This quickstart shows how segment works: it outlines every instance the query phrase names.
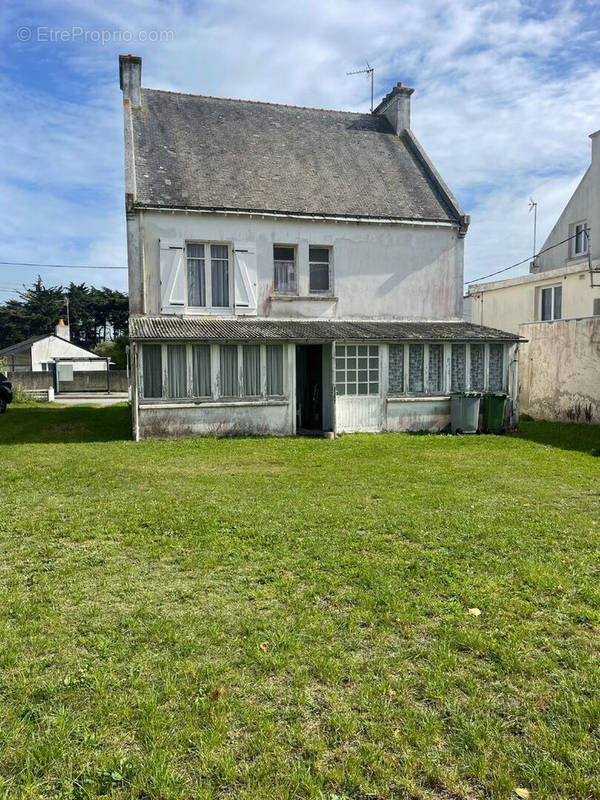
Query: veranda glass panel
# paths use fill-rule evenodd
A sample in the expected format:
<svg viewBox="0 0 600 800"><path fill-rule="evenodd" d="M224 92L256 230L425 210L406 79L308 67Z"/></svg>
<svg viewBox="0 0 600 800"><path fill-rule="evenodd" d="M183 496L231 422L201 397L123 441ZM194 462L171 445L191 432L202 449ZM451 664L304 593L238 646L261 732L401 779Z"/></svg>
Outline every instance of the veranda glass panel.
<svg viewBox="0 0 600 800"><path fill-rule="evenodd" d="M238 396L239 392L238 383L238 369L237 346L221 346L220 353L220 378L221 396L228 397Z"/></svg>
<svg viewBox="0 0 600 800"><path fill-rule="evenodd" d="M484 388L484 344L470 344L470 389L474 391L482 391Z"/></svg>
<svg viewBox="0 0 600 800"><path fill-rule="evenodd" d="M390 393L402 393L404 390L404 344L398 345L389 345L389 386L388 388Z"/></svg>
<svg viewBox="0 0 600 800"><path fill-rule="evenodd" d="M452 344L451 355L451 391L464 391L466 383L466 344Z"/></svg>
<svg viewBox="0 0 600 800"><path fill-rule="evenodd" d="M172 399L183 398L187 396L187 370L186 345L168 345L167 350L167 396Z"/></svg>
<svg viewBox="0 0 600 800"><path fill-rule="evenodd" d="M379 346L353 346L336 345L336 390L339 395L366 395L379 393Z"/></svg>
<svg viewBox="0 0 600 800"><path fill-rule="evenodd" d="M144 344L142 348L143 391L144 398L158 398L162 397L162 368L161 345L155 344Z"/></svg>
<svg viewBox="0 0 600 800"><path fill-rule="evenodd" d="M427 390L431 393L439 393L443 391L443 345L439 344L429 344L429 356L428 373Z"/></svg>
<svg viewBox="0 0 600 800"><path fill-rule="evenodd" d="M283 395L283 345L270 345L266 347L266 364L267 394L271 396L278 396Z"/></svg>
<svg viewBox="0 0 600 800"><path fill-rule="evenodd" d="M205 278L205 248L203 244L187 244L187 251L188 291L188 306L204 307L206 303Z"/></svg>
<svg viewBox="0 0 600 800"><path fill-rule="evenodd" d="M490 344L489 349L489 368L488 385L490 391L501 391L504 389L503 360L503 344Z"/></svg>
<svg viewBox="0 0 600 800"><path fill-rule="evenodd" d="M212 395L211 382L211 373L210 350L209 346L199 345L201 346L193 346L192 351L193 381L193 397L208 397Z"/></svg>
<svg viewBox="0 0 600 800"><path fill-rule="evenodd" d="M243 347L243 394L246 396L257 396L261 394L260 357L260 346L248 345Z"/></svg>
<svg viewBox="0 0 600 800"><path fill-rule="evenodd" d="M229 284L228 261L228 247L225 245L211 245L211 275L212 307L229 307Z"/></svg>
<svg viewBox="0 0 600 800"><path fill-rule="evenodd" d="M422 393L424 389L424 346L421 344L410 344L409 349L409 392L414 393Z"/></svg>

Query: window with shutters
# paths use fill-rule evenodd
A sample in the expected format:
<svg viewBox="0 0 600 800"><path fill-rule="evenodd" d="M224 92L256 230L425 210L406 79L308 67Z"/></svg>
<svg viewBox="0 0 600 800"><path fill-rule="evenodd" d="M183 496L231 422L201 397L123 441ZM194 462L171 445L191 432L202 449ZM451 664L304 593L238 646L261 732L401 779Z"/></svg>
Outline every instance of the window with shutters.
<svg viewBox="0 0 600 800"><path fill-rule="evenodd" d="M228 244L207 242L201 243L188 242L186 246L187 274L187 302L189 308L227 308L231 307L230 290L230 249Z"/></svg>
<svg viewBox="0 0 600 800"><path fill-rule="evenodd" d="M296 257L296 249L292 246L275 245L273 249L274 271L274 292L284 294L297 294Z"/></svg>
<svg viewBox="0 0 600 800"><path fill-rule="evenodd" d="M309 293L327 294L331 292L331 249L326 247L309 247Z"/></svg>

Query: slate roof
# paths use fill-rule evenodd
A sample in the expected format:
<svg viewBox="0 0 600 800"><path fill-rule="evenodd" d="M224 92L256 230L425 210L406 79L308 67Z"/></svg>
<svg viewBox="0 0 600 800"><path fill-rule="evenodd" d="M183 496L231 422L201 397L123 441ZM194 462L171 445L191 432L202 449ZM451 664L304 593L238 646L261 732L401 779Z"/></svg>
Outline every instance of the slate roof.
<svg viewBox="0 0 600 800"><path fill-rule="evenodd" d="M518 341L518 335L465 322L417 322L313 320L231 319L204 317L163 317L134 316L129 319L129 334L131 339L138 341L192 340L207 341L292 341L296 342L317 341L400 341L429 340L480 341Z"/></svg>
<svg viewBox="0 0 600 800"><path fill-rule="evenodd" d="M27 339L15 344L2 349L0 349L0 357L11 356L29 349L35 342L40 341L54 334L41 334L28 337Z"/></svg>
<svg viewBox="0 0 600 800"><path fill-rule="evenodd" d="M411 133L398 138L384 116L316 109L141 89L142 106L132 109L135 173L135 206L283 212L282 213L456 222L462 214L432 168Z"/></svg>

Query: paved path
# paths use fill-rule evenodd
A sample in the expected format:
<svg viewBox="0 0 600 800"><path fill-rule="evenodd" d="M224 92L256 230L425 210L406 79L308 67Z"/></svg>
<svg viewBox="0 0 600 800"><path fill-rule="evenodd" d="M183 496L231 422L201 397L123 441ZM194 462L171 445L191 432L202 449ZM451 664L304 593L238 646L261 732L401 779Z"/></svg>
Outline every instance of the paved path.
<svg viewBox="0 0 600 800"><path fill-rule="evenodd" d="M90 404L106 406L127 401L128 397L127 393L119 393L117 392L109 394L105 393L90 393L70 394L61 394L55 395L54 403L65 405L75 405Z"/></svg>

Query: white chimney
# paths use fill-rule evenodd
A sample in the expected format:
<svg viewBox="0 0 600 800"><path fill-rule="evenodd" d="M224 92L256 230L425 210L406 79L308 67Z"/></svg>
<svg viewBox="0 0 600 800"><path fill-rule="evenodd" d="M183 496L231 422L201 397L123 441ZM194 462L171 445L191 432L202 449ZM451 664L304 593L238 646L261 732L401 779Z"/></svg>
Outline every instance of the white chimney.
<svg viewBox="0 0 600 800"><path fill-rule="evenodd" d="M592 142L592 164L600 165L600 130L588 135Z"/></svg>
<svg viewBox="0 0 600 800"><path fill-rule="evenodd" d="M374 109L373 114L385 116L391 125L397 135L401 135L405 129L410 129L410 98L415 89L406 87L399 81L396 86L386 95L378 106Z"/></svg>
<svg viewBox="0 0 600 800"><path fill-rule="evenodd" d="M70 326L65 324L62 318L60 318L58 323L55 329L55 335L60 338L70 341Z"/></svg>
<svg viewBox="0 0 600 800"><path fill-rule="evenodd" d="M130 55L119 55L119 65L120 87L123 93L123 99L129 101L132 107L137 107L141 106L141 77L142 61L141 57Z"/></svg>

